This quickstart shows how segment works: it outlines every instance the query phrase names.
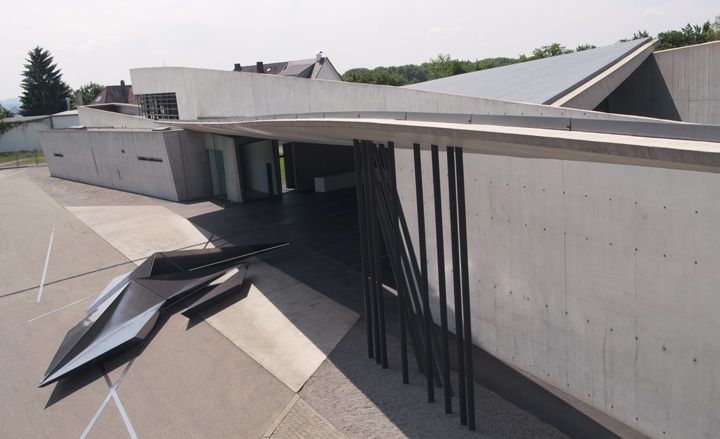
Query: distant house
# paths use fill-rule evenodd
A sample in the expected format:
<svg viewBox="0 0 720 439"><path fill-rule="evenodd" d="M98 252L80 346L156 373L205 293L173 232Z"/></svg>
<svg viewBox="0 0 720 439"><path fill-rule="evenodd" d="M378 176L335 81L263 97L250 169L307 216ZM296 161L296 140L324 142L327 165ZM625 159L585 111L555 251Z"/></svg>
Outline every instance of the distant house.
<svg viewBox="0 0 720 439"><path fill-rule="evenodd" d="M138 102L134 94L133 95L132 85L126 85L124 81L121 81L119 85L106 86L91 102L85 104L108 104L115 103L134 104L138 104Z"/></svg>
<svg viewBox="0 0 720 439"><path fill-rule="evenodd" d="M324 56L322 52L318 52L315 58L309 59L290 61L270 63L257 62L256 65L246 66L239 64L235 64L234 71L239 71L251 73L261 73L284 76L291 76L310 79L319 79L341 81L343 80L328 58Z"/></svg>

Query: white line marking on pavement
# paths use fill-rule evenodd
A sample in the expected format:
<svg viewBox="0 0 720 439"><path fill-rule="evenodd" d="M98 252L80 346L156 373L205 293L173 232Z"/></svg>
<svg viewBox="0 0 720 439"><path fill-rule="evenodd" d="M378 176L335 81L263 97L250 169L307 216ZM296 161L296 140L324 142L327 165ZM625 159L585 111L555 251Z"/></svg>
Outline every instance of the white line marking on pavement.
<svg viewBox="0 0 720 439"><path fill-rule="evenodd" d="M77 300L71 303L65 305L56 309L43 314L32 318L26 321L26 323L30 323L34 321L47 316L71 306L83 301L84 301L95 296L97 294L92 294L88 296Z"/></svg>
<svg viewBox="0 0 720 439"><path fill-rule="evenodd" d="M119 411L131 439L137 439L136 433L131 423L117 392L113 393L113 399L118 410ZM104 377L107 384L110 389L112 384L106 373Z"/></svg>
<svg viewBox="0 0 720 439"><path fill-rule="evenodd" d="M133 363L135 359L133 358L127 365L123 371L121 375L116 382L110 389L107 395L94 415L90 421L81 435L79 439L85 439L88 435L91 430L102 412L110 400L116 392L118 387L124 379L130 367ZM130 434L134 434L134 432Z"/></svg>
<svg viewBox="0 0 720 439"><path fill-rule="evenodd" d="M40 284L37 298L36 302L38 303L41 301L48 265L50 256L54 237L56 219L53 222L48 248L43 271Z"/></svg>

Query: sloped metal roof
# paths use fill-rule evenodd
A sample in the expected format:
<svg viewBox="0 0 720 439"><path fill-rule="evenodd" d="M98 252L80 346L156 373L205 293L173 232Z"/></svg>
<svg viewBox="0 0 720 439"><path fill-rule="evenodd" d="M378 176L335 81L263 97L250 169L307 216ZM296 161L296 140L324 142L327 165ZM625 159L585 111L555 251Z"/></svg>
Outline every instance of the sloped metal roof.
<svg viewBox="0 0 720 439"><path fill-rule="evenodd" d="M650 37L583 51L489 69L408 85L407 88L477 97L502 99L512 101L542 104L549 104L596 76L651 40Z"/></svg>

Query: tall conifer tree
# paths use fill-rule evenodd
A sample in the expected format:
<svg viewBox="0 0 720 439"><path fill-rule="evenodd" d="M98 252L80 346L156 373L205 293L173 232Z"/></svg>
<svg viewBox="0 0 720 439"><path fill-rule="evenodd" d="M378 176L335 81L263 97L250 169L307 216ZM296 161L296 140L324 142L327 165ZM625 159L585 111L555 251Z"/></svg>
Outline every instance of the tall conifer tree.
<svg viewBox="0 0 720 439"><path fill-rule="evenodd" d="M21 104L20 113L24 116L43 115L56 113L66 110L66 98L71 97L71 91L67 84L63 81L61 71L53 62L53 58L48 50L37 47L28 52L28 56L23 74Z"/></svg>

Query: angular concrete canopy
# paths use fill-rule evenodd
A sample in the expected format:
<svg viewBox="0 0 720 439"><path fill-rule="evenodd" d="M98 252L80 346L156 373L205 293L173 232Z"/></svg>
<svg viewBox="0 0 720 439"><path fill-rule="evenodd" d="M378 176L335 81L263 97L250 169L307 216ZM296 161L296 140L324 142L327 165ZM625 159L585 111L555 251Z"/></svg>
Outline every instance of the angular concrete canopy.
<svg viewBox="0 0 720 439"><path fill-rule="evenodd" d="M564 160L587 161L713 172L720 173L720 128L693 124L648 122L642 120L622 126L604 126L609 122L574 119L548 118L522 118L513 125L501 125L491 122L469 123L468 118L476 115L465 115L465 122L434 120L409 120L350 117L345 118L333 117L328 112L325 117L254 120L192 121L162 122L166 124L192 130L221 134L276 139L291 139L301 142L352 145L353 139L367 139L381 142L392 141L399 147L410 147L413 143L463 146L466 150L486 154ZM564 124L587 126L582 131L559 125ZM692 137L694 132L706 132L702 137Z"/></svg>
<svg viewBox="0 0 720 439"><path fill-rule="evenodd" d="M542 104L552 104L619 63L627 63L630 59L635 60L632 68L625 69L620 76L623 81L643 61L650 55L655 44L650 37L578 52L447 77L406 86L412 89L455 94L481 98L493 98L519 102ZM622 81L620 80L601 97L598 103L608 95ZM596 105L570 106L574 108L592 109Z"/></svg>

